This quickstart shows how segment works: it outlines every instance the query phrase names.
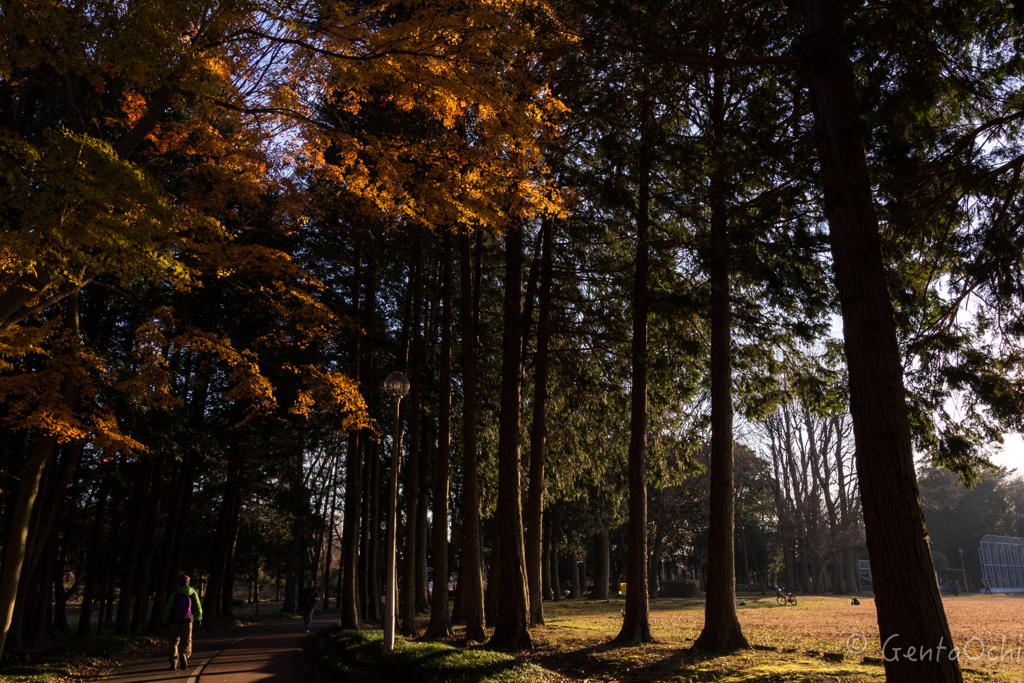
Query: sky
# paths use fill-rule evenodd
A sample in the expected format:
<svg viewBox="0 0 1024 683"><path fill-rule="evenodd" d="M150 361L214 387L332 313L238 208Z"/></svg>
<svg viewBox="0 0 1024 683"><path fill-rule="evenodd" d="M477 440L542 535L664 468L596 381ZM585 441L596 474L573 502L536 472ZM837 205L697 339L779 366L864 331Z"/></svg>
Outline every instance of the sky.
<svg viewBox="0 0 1024 683"><path fill-rule="evenodd" d="M1024 441L1020 434L1008 434L1004 436L1004 443L1001 452L996 452L992 458L993 462L1009 469L1017 469L1019 474L1024 474Z"/></svg>

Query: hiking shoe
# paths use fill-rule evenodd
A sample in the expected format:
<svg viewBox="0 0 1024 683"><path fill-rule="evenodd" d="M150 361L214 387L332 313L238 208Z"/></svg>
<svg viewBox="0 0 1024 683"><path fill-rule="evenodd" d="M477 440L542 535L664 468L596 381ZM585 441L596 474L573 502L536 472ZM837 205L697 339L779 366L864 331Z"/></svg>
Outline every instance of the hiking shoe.
<svg viewBox="0 0 1024 683"><path fill-rule="evenodd" d="M175 661L171 661L169 667L170 670L176 670L177 668L177 662Z"/></svg>
<svg viewBox="0 0 1024 683"><path fill-rule="evenodd" d="M186 669L187 668L188 660L186 655L183 654L179 656L179 661L182 669Z"/></svg>

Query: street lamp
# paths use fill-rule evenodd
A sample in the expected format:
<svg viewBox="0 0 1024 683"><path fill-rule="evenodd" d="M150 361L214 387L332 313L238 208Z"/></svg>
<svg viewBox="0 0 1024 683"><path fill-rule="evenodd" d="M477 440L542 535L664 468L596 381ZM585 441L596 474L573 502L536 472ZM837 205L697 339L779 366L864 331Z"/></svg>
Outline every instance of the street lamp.
<svg viewBox="0 0 1024 683"><path fill-rule="evenodd" d="M394 420L392 465L390 476L390 495L386 536L386 596L385 600L383 654L389 654L394 649L397 582L396 575L396 549L397 501L398 479L400 464L401 428L399 417L399 407L401 399L407 394L410 388L410 380L402 373L397 371L390 374L384 381L384 391L394 402Z"/></svg>
<svg viewBox="0 0 1024 683"><path fill-rule="evenodd" d="M963 556L963 548L958 549L961 559L962 572L965 580L964 583L964 593L968 592L968 585Z"/></svg>

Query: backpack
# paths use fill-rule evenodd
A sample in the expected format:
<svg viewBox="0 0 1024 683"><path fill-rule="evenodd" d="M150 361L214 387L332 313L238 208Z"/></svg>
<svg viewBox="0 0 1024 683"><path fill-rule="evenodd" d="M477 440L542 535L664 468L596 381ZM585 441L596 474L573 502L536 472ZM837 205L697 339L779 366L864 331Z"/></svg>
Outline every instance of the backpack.
<svg viewBox="0 0 1024 683"><path fill-rule="evenodd" d="M174 622L179 623L189 623L192 619L192 603L190 594L184 594L176 591L172 608L171 617Z"/></svg>

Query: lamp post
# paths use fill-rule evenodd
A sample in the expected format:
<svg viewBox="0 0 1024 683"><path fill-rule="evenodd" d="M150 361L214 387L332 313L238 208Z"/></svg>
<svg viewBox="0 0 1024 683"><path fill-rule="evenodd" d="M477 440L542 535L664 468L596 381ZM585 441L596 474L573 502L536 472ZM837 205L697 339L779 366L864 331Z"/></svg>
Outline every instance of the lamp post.
<svg viewBox="0 0 1024 683"><path fill-rule="evenodd" d="M399 407L401 399L407 394L410 388L410 380L402 373L397 371L390 374L384 382L384 391L394 402L394 423L392 464L390 476L390 493L386 537L386 594L385 601L383 651L386 655L394 649L397 582L396 575L396 549L397 501L398 479L400 464L401 428L399 417Z"/></svg>
<svg viewBox="0 0 1024 683"><path fill-rule="evenodd" d="M968 585L963 556L963 549L959 548L958 550L961 558L961 562L962 572L964 576L965 581L964 582L964 593L968 592Z"/></svg>

